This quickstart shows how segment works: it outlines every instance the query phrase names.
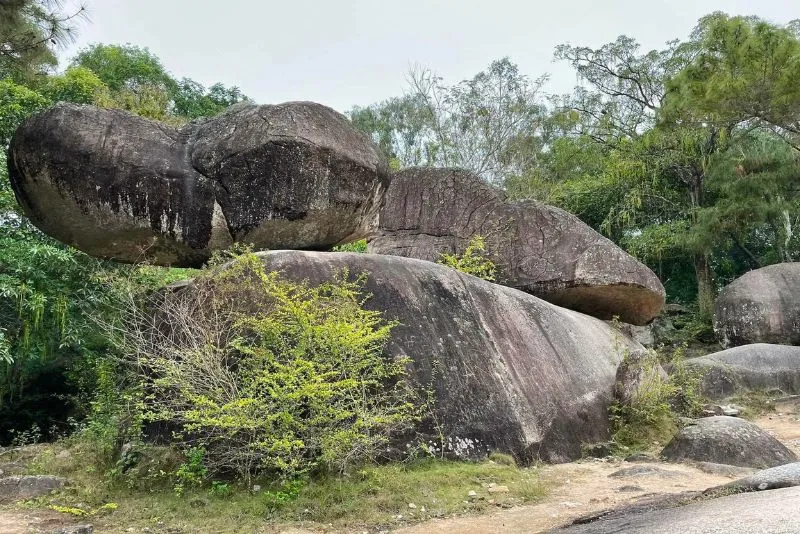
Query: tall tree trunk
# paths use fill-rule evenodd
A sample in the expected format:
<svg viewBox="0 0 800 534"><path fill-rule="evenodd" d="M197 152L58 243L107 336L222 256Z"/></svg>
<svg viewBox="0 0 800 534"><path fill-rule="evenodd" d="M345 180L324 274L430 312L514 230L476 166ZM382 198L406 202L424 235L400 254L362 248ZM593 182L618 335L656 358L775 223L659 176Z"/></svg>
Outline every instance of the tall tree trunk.
<svg viewBox="0 0 800 534"><path fill-rule="evenodd" d="M698 293L697 300L700 320L704 322L711 322L713 318L715 295L715 289L712 271L709 262L708 254L703 253L694 255L694 264L698 288Z"/></svg>

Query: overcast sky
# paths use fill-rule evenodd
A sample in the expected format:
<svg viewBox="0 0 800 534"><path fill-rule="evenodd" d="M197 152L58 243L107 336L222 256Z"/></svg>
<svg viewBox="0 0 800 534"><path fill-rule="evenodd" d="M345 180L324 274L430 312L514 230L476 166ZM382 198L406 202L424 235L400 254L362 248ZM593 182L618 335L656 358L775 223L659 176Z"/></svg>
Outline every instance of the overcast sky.
<svg viewBox="0 0 800 534"><path fill-rule="evenodd" d="M258 103L275 103L290 100L313 100L343 111L403 93L408 66L416 64L434 69L449 83L472 77L493 60L508 56L533 78L548 72L551 76L548 92L566 92L576 83L574 73L565 65L552 62L554 46L564 42L598 47L624 33L637 39L648 49L659 47L672 38L685 38L701 16L719 10L732 14L754 14L781 24L800 17L800 2L793 0L406 0L391 3L372 0L88 0L90 22L81 24L78 43L61 54L66 59L88 43L129 43L148 47L176 77L190 77L206 85L218 82L238 86Z"/></svg>

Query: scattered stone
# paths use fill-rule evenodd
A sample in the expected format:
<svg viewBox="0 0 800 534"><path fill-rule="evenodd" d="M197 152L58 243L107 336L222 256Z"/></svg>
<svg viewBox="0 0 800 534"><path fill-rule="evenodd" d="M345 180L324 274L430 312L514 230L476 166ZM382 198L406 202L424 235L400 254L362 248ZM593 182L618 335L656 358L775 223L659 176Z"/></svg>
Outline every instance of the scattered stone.
<svg viewBox="0 0 800 534"><path fill-rule="evenodd" d="M752 423L735 417L715 416L696 420L694 424L683 427L661 453L668 461L676 462L685 460L718 463L744 467L767 468L797 461L795 454L766 432Z"/></svg>
<svg viewBox="0 0 800 534"><path fill-rule="evenodd" d="M48 475L19 475L0 478L0 502L20 500L33 498L48 494L54 491L62 489L66 485L66 480L60 477Z"/></svg>
<svg viewBox="0 0 800 534"><path fill-rule="evenodd" d="M119 110L61 103L26 120L16 132L9 150L9 175L15 194L27 216L42 231L93 256L134 263L145 260L162 265L199 267L214 252L237 242L251 243L258 249L322 249L368 236L377 224L378 210L389 179L389 169L377 147L342 115L325 106L308 102L292 102L276 105L238 105L210 119L192 122L178 129Z"/></svg>
<svg viewBox="0 0 800 534"><path fill-rule="evenodd" d="M697 462L695 465L698 469L704 472L715 475L733 478L749 475L757 471L757 469L710 462Z"/></svg>
<svg viewBox="0 0 800 534"><path fill-rule="evenodd" d="M737 417L745 410L742 407L733 405L727 405L705 404L702 409L705 416L713 416L720 415L732 417Z"/></svg>
<svg viewBox="0 0 800 534"><path fill-rule="evenodd" d="M784 395L800 393L800 347L760 343L756 343L732 348L700 357L686 360L687 368L697 370L703 375L701 387L704 395L710 398L719 399L755 390L762 391L775 390Z"/></svg>
<svg viewBox="0 0 800 534"><path fill-rule="evenodd" d="M783 263L765 267L748 272L724 288L719 294L715 306L714 329L723 347L730 347L758 343L765 343L787 345L800 345L800 267L800 263Z"/></svg>
<svg viewBox="0 0 800 534"><path fill-rule="evenodd" d="M475 498L478 496L476 491L472 490L471 489L468 493L468 497L471 498Z"/></svg>
<svg viewBox="0 0 800 534"><path fill-rule="evenodd" d="M617 487L617 491L622 492L626 492L630 493L637 492L641 492L645 491L644 489L639 486L635 485L625 485L618 488Z"/></svg>
<svg viewBox="0 0 800 534"><path fill-rule="evenodd" d="M631 463L642 462L655 462L659 460L655 455L648 453L644 452L640 452L631 455L625 458L624 460Z"/></svg>
<svg viewBox="0 0 800 534"><path fill-rule="evenodd" d="M503 191L488 184L471 172L455 169L409 168L393 175L379 219L379 235L369 242L369 252L437 261L442 253L462 254L472 236L481 235L485 238L488 254L497 266L497 283L525 291L558 305L604 319L616 317L627 323L643 325L658 315L664 305L664 289L657 276L648 268L574 216L560 209L531 200L510 202Z"/></svg>
<svg viewBox="0 0 800 534"><path fill-rule="evenodd" d="M418 507L413 503L408 503L408 508L412 509L416 509Z"/></svg>
<svg viewBox="0 0 800 534"><path fill-rule="evenodd" d="M77 525L59 528L53 531L52 530L52 534L93 534L93 526L89 524L85 524L83 525Z"/></svg>
<svg viewBox="0 0 800 534"><path fill-rule="evenodd" d="M609 477L618 478L650 477L665 478L672 478L680 475L680 473L673 471L663 469L658 467L646 465L639 465L620 469L608 475Z"/></svg>

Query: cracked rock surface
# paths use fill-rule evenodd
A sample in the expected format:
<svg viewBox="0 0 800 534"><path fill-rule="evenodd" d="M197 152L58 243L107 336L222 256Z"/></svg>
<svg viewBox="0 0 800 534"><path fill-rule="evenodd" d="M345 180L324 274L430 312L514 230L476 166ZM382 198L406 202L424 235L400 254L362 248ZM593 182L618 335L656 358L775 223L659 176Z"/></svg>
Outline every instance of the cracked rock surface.
<svg viewBox="0 0 800 534"><path fill-rule="evenodd" d="M388 167L372 142L354 129L344 116L325 106L308 102L292 102L273 106L238 105L213 118L192 122L178 129L119 110L62 103L25 121L11 141L9 160L10 179L16 195L27 216L45 233L92 255L126 262L149 261L162 265L199 266L215 251L238 241L252 243L257 248L326 249L336 244L366 237L375 224L378 208L388 181Z"/></svg>
<svg viewBox="0 0 800 534"><path fill-rule="evenodd" d="M474 235L484 236L490 254L498 269L497 282L532 294L555 304L606 320L618 315L623 322L644 325L659 314L664 305L665 291L657 276L648 268L574 216L560 209L531 200L512 202L507 200L504 192L483 182L479 177L467 171L454 169L412 168L394 174L379 216L379 235L368 243L371 252L436 261L442 253L460 254Z"/></svg>

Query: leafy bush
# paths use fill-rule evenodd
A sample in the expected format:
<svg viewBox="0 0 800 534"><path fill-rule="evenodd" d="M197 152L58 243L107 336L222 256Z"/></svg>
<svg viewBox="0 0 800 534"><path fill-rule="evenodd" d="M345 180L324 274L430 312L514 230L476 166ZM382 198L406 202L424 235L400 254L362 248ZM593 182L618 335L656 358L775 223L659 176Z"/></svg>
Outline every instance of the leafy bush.
<svg viewBox="0 0 800 534"><path fill-rule="evenodd" d="M313 470L345 470L348 466L376 456L393 433L406 429L415 416L411 393L404 381L406 360L390 360L383 354L394 323L384 321L378 312L362 309L364 276L349 281L346 272L331 282L314 287L281 279L276 272L267 272L257 255L245 254L224 268L205 271L186 292L161 292L149 301L150 310L133 303L118 342L126 355L141 371L148 407L147 419L173 426L178 445L187 451L200 446L205 450L203 461L211 474L235 474L248 482L253 476L272 475L288 481Z"/></svg>
<svg viewBox="0 0 800 534"><path fill-rule="evenodd" d="M333 247L333 251L338 252L345 252L366 253L367 249L367 243L366 239L361 239L353 242L340 245Z"/></svg>
<svg viewBox="0 0 800 534"><path fill-rule="evenodd" d="M703 399L700 393L700 375L687 367L684 363L684 348L678 348L668 359L670 373L667 377L661 369L661 359L657 351L651 350L633 355L626 353L624 363L634 367L639 371L642 378L634 395L625 401L617 400L609 409L614 442L624 447L635 449L647 448L655 441L662 443L670 439L676 430L678 417L696 417L702 409Z"/></svg>
<svg viewBox="0 0 800 534"><path fill-rule="evenodd" d="M489 281L495 281L496 271L495 263L491 260L487 252L484 236L477 235L472 237L463 254L459 255L454 255L443 253L437 262L460 271L483 279Z"/></svg>

